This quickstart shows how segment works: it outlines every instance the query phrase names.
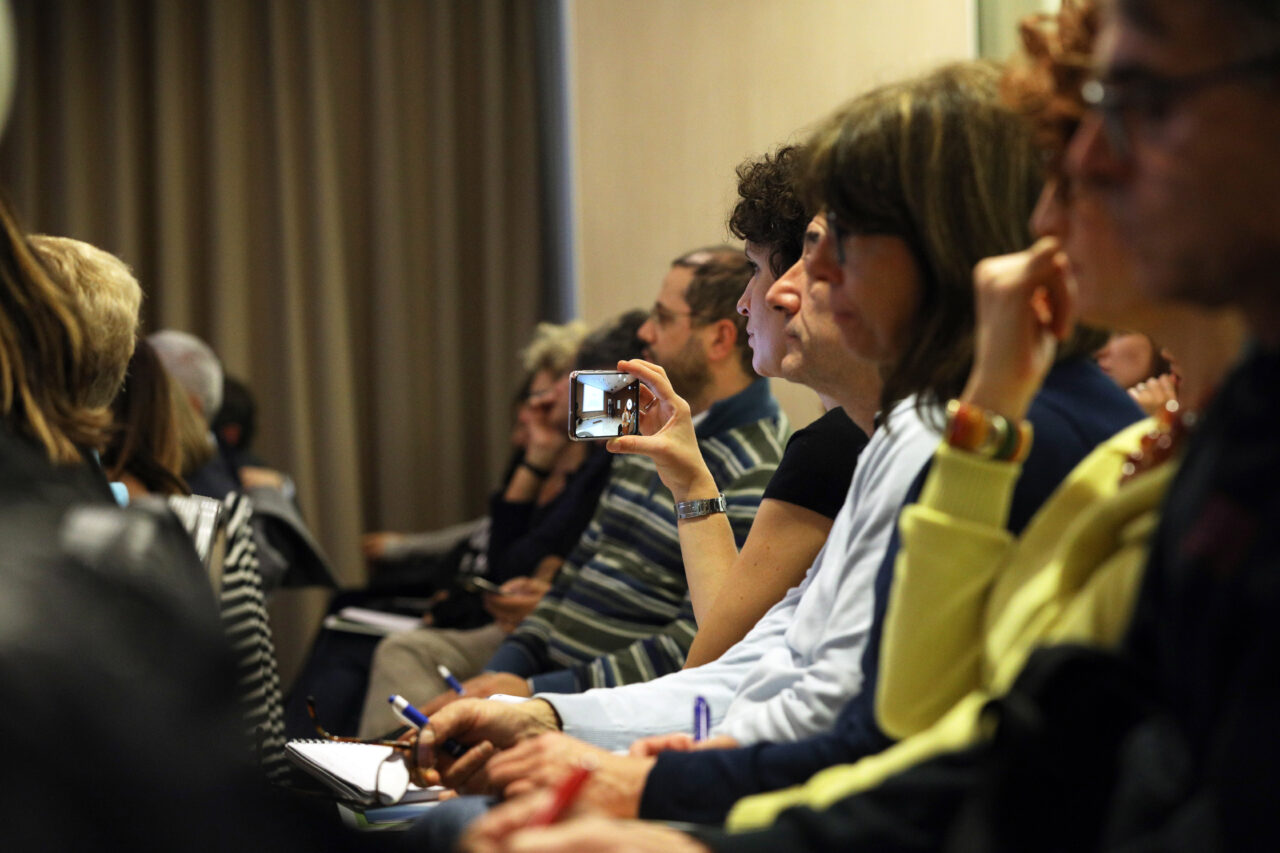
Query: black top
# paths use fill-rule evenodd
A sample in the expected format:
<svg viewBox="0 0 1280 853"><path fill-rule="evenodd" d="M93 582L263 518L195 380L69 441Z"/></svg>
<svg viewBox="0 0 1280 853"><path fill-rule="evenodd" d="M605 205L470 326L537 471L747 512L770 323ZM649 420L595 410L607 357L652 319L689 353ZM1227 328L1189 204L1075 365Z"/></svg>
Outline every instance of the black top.
<svg viewBox="0 0 1280 853"><path fill-rule="evenodd" d="M857 458L868 441L867 437L840 407L835 407L808 426L795 432L790 439L776 471L765 490L763 497L788 502L834 519L846 499Z"/></svg>
<svg viewBox="0 0 1280 853"><path fill-rule="evenodd" d="M504 501L501 490L493 495L490 505L491 526L486 577L499 584L516 577L532 576L539 563L547 556L566 557L577 543L594 513L609 474L612 456L597 442L577 469L567 475L565 485L559 494L544 506L538 506L531 502Z"/></svg>
<svg viewBox="0 0 1280 853"><path fill-rule="evenodd" d="M1275 818L1274 792L1280 783L1280 742L1276 730L1280 702L1280 544L1280 443L1276 437L1280 405L1280 354L1256 350L1227 379L1191 441L1183 464L1169 488L1124 651L1149 676L1174 724L1150 728L1142 735L1165 755L1178 755L1182 778L1169 786L1170 771L1144 773L1140 761L1128 761L1117 784L1132 798L1124 823L1147 823L1143 849L1173 849L1183 837L1203 838L1201 849L1275 849L1280 842L1280 825Z"/></svg>

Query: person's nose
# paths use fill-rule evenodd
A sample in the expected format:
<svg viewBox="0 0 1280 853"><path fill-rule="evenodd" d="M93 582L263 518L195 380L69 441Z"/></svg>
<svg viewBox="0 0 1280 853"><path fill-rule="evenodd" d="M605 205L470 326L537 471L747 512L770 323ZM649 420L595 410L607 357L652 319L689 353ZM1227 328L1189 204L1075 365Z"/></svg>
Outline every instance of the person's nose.
<svg viewBox="0 0 1280 853"><path fill-rule="evenodd" d="M1104 118L1097 111L1091 111L1086 114L1069 142L1065 157L1065 169L1069 178L1078 182L1103 184L1114 183L1122 178L1127 168L1127 158L1123 157L1108 132Z"/></svg>
<svg viewBox="0 0 1280 853"><path fill-rule="evenodd" d="M804 261L798 261L775 281L766 293L766 304L771 308L780 310L789 316L794 314L799 310L801 299L801 287L806 276Z"/></svg>
<svg viewBox="0 0 1280 853"><path fill-rule="evenodd" d="M647 344L652 344L656 339L656 332L654 318L648 317L637 330L636 335L638 339Z"/></svg>
<svg viewBox="0 0 1280 853"><path fill-rule="evenodd" d="M835 242L832 231L829 229L824 232L811 252L807 254L804 260L804 267L811 280L818 280L825 281L834 286L839 286L841 282L841 268L837 258Z"/></svg>
<svg viewBox="0 0 1280 853"><path fill-rule="evenodd" d="M1030 218L1030 230L1037 236L1064 236L1065 215L1064 206L1065 187L1062 178L1051 178L1045 184Z"/></svg>

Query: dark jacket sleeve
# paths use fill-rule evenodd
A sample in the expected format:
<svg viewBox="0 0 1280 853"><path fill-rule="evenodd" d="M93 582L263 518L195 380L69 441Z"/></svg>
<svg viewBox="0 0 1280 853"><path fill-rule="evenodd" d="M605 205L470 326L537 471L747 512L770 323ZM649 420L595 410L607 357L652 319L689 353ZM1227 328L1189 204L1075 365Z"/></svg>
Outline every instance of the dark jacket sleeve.
<svg viewBox="0 0 1280 853"><path fill-rule="evenodd" d="M537 508L533 503L504 501L501 492L495 493L490 503L491 526L488 554L487 578L499 584L516 577L532 575L541 561L548 556L567 556L586 528L594 512L607 479L612 457L602 449L592 451L579 469L571 474L565 487L557 497L545 507Z"/></svg>
<svg viewBox="0 0 1280 853"><path fill-rule="evenodd" d="M875 600L872 626L861 664L864 677L863 689L846 704L830 732L792 743L762 743L739 749L702 752L664 753L651 771L641 800L641 817L708 823L722 823L731 805L743 797L802 783L819 770L833 765L853 762L882 750L892 743L874 720L874 703L881 640L900 538L896 527L875 581ZM1027 414L1037 436L1013 494L1009 522L1010 531L1019 533L1071 469L1100 443L1142 415L1125 393L1093 366L1070 362L1056 367ZM904 505L917 501L930 468L927 464L908 490Z"/></svg>

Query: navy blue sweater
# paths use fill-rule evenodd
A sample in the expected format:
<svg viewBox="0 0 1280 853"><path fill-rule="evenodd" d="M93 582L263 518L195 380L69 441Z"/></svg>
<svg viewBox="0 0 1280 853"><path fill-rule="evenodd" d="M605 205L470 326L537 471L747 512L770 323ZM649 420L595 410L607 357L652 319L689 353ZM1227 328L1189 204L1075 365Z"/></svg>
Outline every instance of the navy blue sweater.
<svg viewBox="0 0 1280 853"><path fill-rule="evenodd" d="M852 762L885 749L892 742L880 729L873 716L881 637L899 543L896 528L876 577L874 619L862 661L864 688L844 706L831 731L793 743L761 743L737 749L662 753L647 780L640 807L640 817L717 824L722 822L731 806L742 797L799 784L825 767ZM1061 481L1094 447L1144 415L1131 398L1087 358L1063 362L1052 369L1027 415L1035 430L1034 445L1013 492L1008 529L1018 534ZM908 492L905 504L916 502L929 469L926 465Z"/></svg>

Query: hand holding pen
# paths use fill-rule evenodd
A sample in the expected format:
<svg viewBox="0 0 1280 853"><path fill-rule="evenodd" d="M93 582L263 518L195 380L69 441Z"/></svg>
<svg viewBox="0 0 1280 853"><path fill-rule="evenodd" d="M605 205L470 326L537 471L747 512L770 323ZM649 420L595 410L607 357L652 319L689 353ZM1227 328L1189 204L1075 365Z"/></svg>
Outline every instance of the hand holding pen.
<svg viewBox="0 0 1280 853"><path fill-rule="evenodd" d="M398 694L392 694L389 699L394 711L399 718L418 732L419 738L429 723L429 718L423 714L403 697ZM440 745L448 754L456 758L466 752L468 748L450 737Z"/></svg>

